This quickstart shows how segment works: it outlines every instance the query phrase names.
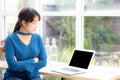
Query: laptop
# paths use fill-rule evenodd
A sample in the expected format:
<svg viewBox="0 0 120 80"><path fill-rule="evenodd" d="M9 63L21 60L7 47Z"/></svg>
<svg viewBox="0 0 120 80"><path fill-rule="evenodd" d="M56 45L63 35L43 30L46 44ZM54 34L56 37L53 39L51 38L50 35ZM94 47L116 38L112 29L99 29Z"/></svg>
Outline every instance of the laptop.
<svg viewBox="0 0 120 80"><path fill-rule="evenodd" d="M52 71L56 72L70 75L74 74L83 73L87 71L90 64L95 53L95 51L93 50L74 50L74 52L69 63L69 65L63 66L61 66L57 68L53 68Z"/></svg>

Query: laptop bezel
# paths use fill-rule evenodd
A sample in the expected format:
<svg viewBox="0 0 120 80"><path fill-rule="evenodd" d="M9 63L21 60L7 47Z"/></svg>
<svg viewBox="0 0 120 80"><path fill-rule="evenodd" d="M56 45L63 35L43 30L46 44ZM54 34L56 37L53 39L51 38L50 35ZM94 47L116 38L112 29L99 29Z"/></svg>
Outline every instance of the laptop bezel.
<svg viewBox="0 0 120 80"><path fill-rule="evenodd" d="M89 68L89 66L91 63L95 54L95 51L94 50L82 49L74 49L73 55L72 55L70 60L68 66L78 69L85 69L85 70ZM83 68L70 65L72 58L75 52L76 51L83 51L88 52L92 52L93 54L91 57L90 61L87 68Z"/></svg>

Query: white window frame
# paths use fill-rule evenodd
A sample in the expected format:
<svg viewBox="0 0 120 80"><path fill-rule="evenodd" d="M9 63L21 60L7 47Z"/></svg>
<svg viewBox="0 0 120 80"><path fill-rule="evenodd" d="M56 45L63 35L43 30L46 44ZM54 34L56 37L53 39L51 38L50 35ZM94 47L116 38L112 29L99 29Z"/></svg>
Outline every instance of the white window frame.
<svg viewBox="0 0 120 80"><path fill-rule="evenodd" d="M76 34L76 41L75 39L76 43L76 48L79 49L83 49L84 47L84 17L82 15L83 5L82 4L84 0L76 0L76 30L75 28Z"/></svg>
<svg viewBox="0 0 120 80"><path fill-rule="evenodd" d="M4 7L4 0L1 0L0 3L0 28L1 26L0 32L1 36L0 34L0 40L3 40L5 38L4 31L5 33L4 20L4 9L3 11Z"/></svg>

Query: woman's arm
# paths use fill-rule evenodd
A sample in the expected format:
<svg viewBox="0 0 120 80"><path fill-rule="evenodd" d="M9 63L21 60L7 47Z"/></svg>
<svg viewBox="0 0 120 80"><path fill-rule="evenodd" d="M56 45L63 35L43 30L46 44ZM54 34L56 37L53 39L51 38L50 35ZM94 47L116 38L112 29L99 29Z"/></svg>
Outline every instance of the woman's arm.
<svg viewBox="0 0 120 80"><path fill-rule="evenodd" d="M40 37L40 41L39 46L40 44L39 50L40 48L38 57L39 61L35 64L35 70L38 70L45 66L46 66L47 62L47 56L44 44L43 43L41 38Z"/></svg>
<svg viewBox="0 0 120 80"><path fill-rule="evenodd" d="M33 72L35 68L35 63L34 58L25 60L23 61L16 61L15 56L15 52L14 47L10 38L8 38L6 39L5 48L5 54L8 65L8 67L10 70L17 71L24 71L24 70L29 72Z"/></svg>

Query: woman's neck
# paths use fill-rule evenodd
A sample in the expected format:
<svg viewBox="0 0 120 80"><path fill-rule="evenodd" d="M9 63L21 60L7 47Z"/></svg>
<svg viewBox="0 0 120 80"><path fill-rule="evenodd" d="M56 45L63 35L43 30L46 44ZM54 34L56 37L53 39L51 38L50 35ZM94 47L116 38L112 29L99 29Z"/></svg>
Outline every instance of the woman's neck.
<svg viewBox="0 0 120 80"><path fill-rule="evenodd" d="M18 34L23 35L31 35L33 34L27 31L23 28L21 27L19 31L17 31Z"/></svg>
<svg viewBox="0 0 120 80"><path fill-rule="evenodd" d="M30 35L32 35L32 33L26 33L18 31L16 31L17 34L29 36Z"/></svg>
<svg viewBox="0 0 120 80"><path fill-rule="evenodd" d="M22 25L19 31L25 33L30 33L27 31L23 28L22 29Z"/></svg>

